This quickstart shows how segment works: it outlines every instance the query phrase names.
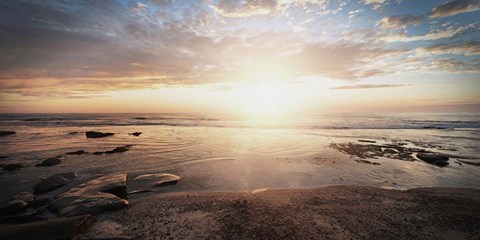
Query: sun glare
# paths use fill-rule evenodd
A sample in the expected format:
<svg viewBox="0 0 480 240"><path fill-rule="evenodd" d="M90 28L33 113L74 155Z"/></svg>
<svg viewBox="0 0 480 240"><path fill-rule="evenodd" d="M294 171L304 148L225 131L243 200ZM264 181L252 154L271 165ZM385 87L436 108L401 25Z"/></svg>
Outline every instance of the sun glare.
<svg viewBox="0 0 480 240"><path fill-rule="evenodd" d="M244 112L251 114L260 115L268 115L281 113L284 110L287 98L287 90L285 85L281 83L275 82L260 82L246 85L240 88L238 92L241 102L242 107Z"/></svg>

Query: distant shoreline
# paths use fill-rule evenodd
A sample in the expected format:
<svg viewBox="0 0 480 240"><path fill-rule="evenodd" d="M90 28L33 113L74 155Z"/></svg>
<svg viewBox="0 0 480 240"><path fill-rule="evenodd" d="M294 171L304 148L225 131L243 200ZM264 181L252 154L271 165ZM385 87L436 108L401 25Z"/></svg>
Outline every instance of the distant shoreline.
<svg viewBox="0 0 480 240"><path fill-rule="evenodd" d="M123 210L96 215L98 220L86 234L90 236L116 236L123 235L132 236L137 239L311 239L477 239L480 235L480 189L458 188L419 188L400 191L361 186L336 185L312 189L270 189L254 193L244 192L183 192L161 193L146 197L131 200L129 207Z"/></svg>

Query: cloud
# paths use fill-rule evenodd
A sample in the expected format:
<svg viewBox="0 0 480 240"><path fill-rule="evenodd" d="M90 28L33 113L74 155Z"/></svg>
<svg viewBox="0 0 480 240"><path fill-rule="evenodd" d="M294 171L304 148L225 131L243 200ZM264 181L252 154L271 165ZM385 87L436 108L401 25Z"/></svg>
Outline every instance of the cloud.
<svg viewBox="0 0 480 240"><path fill-rule="evenodd" d="M453 0L455 1L448 2L432 9L430 16L432 18L440 18L445 17L452 16L463 13L476 11L480 9L480 1L476 0Z"/></svg>
<svg viewBox="0 0 480 240"><path fill-rule="evenodd" d="M408 36L404 33L393 34L381 37L381 39L387 42L404 42L423 41L440 40L438 39L451 38L456 37L467 33L471 31L475 31L479 28L473 23L463 26L449 26L445 29L436 29L432 30L424 35L412 36Z"/></svg>
<svg viewBox="0 0 480 240"><path fill-rule="evenodd" d="M480 55L480 41L476 40L471 41L448 44L442 43L431 46L430 47L420 48L416 50L417 55L423 56L428 55L434 55L451 54L458 55L471 56Z"/></svg>
<svg viewBox="0 0 480 240"><path fill-rule="evenodd" d="M411 84L357 84L355 85L347 85L330 88L330 89L335 90L342 90L361 89L369 89L388 88L394 88L398 87L411 86Z"/></svg>
<svg viewBox="0 0 480 240"><path fill-rule="evenodd" d="M276 0L248 0L244 1L236 0L220 0L216 6L213 6L214 10L218 13L225 17L238 18L248 17L260 15L266 15L273 11L277 5Z"/></svg>
<svg viewBox="0 0 480 240"><path fill-rule="evenodd" d="M406 28L408 24L418 25L423 22L424 18L423 16L403 15L396 15L398 16L383 17L378 23L379 26L384 29L395 29Z"/></svg>
<svg viewBox="0 0 480 240"><path fill-rule="evenodd" d="M366 4L382 4L386 2L386 0L364 0L362 1Z"/></svg>

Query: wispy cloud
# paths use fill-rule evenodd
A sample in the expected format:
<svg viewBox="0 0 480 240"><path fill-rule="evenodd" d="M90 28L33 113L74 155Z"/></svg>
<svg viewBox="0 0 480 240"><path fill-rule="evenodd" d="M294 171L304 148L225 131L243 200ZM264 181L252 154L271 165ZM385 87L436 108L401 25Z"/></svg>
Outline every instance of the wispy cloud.
<svg viewBox="0 0 480 240"><path fill-rule="evenodd" d="M357 84L353 85L347 85L330 88L333 90L343 90L362 89L369 89L388 88L395 88L399 87L412 86L411 84Z"/></svg>
<svg viewBox="0 0 480 240"><path fill-rule="evenodd" d="M440 18L445 17L452 16L463 13L476 11L480 9L480 1L476 0L453 0L455 1L448 2L432 9L430 16L432 18Z"/></svg>

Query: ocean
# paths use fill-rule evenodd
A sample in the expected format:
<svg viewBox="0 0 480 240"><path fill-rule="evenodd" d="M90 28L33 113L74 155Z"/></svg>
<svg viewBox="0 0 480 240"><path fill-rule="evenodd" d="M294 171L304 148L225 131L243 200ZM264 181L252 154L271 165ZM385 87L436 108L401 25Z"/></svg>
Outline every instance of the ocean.
<svg viewBox="0 0 480 240"><path fill-rule="evenodd" d="M213 114L136 114L0 114L0 131L15 131L16 134L0 137L0 164L20 163L25 166L15 171L0 170L0 188L5 198L21 191L30 191L39 180L57 173L73 171L78 174L77 183L105 173L126 172L133 176L144 173L164 172L178 175L182 178L177 185L166 187L161 191L250 191L263 188L314 188L329 185L362 185L403 190L418 187L461 187L480 188L480 114L339 114L284 117L237 116ZM415 154L423 151L441 153L451 156L447 167L439 167L419 160ZM63 159L61 164L48 167L35 167L44 159L56 156ZM113 136L102 138L85 138L86 131L112 132ZM108 154L91 154L95 152L105 152L121 146L130 146L127 152ZM65 154L83 149L83 154ZM134 132L142 132L138 137L130 134Z"/></svg>

